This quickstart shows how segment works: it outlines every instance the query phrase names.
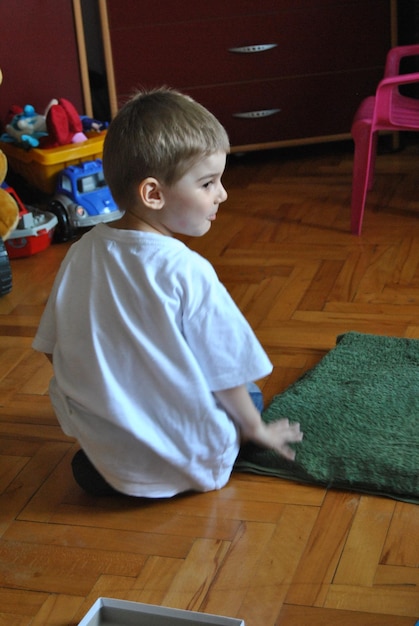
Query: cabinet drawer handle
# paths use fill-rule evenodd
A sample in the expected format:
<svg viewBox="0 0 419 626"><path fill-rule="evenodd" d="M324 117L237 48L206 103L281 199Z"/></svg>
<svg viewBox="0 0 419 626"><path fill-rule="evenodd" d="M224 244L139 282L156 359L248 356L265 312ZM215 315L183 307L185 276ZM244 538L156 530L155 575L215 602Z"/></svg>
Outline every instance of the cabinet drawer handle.
<svg viewBox="0 0 419 626"><path fill-rule="evenodd" d="M278 108L274 108L272 109L261 110L255 111L245 112L233 113L233 117L245 119L249 119L262 118L268 117L278 113L282 110Z"/></svg>
<svg viewBox="0 0 419 626"><path fill-rule="evenodd" d="M252 45L240 47L233 47L228 49L228 51L234 53L251 54L266 51L276 47L279 44L273 43L271 44L264 44Z"/></svg>

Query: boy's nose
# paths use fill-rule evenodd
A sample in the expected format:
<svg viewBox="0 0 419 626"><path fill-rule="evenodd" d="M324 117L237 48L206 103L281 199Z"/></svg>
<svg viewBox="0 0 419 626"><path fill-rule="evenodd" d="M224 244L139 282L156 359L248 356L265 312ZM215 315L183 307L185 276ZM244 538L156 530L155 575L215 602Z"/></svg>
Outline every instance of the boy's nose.
<svg viewBox="0 0 419 626"><path fill-rule="evenodd" d="M225 189L221 183L220 186L218 197L218 202L221 203L223 202L227 199L228 195Z"/></svg>

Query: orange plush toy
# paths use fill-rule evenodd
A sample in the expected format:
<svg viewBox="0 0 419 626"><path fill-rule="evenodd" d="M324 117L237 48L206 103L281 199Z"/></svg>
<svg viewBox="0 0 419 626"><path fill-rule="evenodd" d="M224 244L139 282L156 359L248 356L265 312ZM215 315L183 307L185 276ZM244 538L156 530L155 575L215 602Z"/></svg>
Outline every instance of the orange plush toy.
<svg viewBox="0 0 419 626"><path fill-rule="evenodd" d="M7 172L8 165L7 163L7 159L4 153L0 149L0 237L4 240L6 240L10 234L17 226L19 219L19 210L15 201L8 192L1 188L1 184L4 182ZM2 81L2 74L0 69L0 85Z"/></svg>
<svg viewBox="0 0 419 626"><path fill-rule="evenodd" d="M19 212L18 207L15 201L9 193L0 187L0 296L8 294L12 288L12 274L8 254L4 242L16 227L19 219ZM0 183L3 181L7 171L7 158L0 149Z"/></svg>
<svg viewBox="0 0 419 626"><path fill-rule="evenodd" d="M10 266L8 256L3 241L7 239L10 234L17 226L19 219L19 210L15 201L8 192L1 188L1 183L3 183L7 172L7 159L4 153L0 149L0 296L4 295L10 291L12 287L12 282ZM2 75L0 69L0 84L2 81Z"/></svg>
<svg viewBox="0 0 419 626"><path fill-rule="evenodd" d="M6 240L17 225L19 220L19 210L15 201L9 193L0 187L0 237L4 240ZM7 159L3 152L0 149L0 185L4 181L7 171Z"/></svg>

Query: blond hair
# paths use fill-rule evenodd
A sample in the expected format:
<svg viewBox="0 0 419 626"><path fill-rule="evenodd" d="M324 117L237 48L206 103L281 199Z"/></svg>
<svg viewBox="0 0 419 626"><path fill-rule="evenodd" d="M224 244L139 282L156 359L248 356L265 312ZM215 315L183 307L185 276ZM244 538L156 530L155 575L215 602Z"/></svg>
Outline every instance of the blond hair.
<svg viewBox="0 0 419 626"><path fill-rule="evenodd" d="M104 144L103 165L105 178L115 200L123 210L137 201L137 188L140 182L148 177L154 177L162 183L170 186L177 182L196 161L205 156L219 152L229 152L229 140L224 128L212 113L188 96L167 88L160 88L155 90L136 93L119 111L109 126Z"/></svg>

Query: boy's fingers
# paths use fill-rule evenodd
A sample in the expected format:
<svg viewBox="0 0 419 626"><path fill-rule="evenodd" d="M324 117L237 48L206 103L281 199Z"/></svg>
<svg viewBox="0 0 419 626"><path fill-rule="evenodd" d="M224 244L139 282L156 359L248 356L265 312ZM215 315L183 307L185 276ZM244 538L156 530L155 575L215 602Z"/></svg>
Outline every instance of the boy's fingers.
<svg viewBox="0 0 419 626"><path fill-rule="evenodd" d="M303 433L300 429L300 425L298 422L290 423L288 419L283 419L278 422L278 429L281 431L283 439L285 440L283 444L278 447L278 452L285 458L291 461L294 461L296 456L296 451L288 444L301 442L303 439Z"/></svg>
<svg viewBox="0 0 419 626"><path fill-rule="evenodd" d="M301 441L303 438L303 434L300 428L300 424L297 422L290 423L288 419L284 418L286 419L282 419L275 423L278 430L288 436L290 441Z"/></svg>
<svg viewBox="0 0 419 626"><path fill-rule="evenodd" d="M289 446L285 445L284 447L283 445L279 451L282 456L289 460L294 461L296 455L295 451L291 448Z"/></svg>
<svg viewBox="0 0 419 626"><path fill-rule="evenodd" d="M302 441L303 437L303 433L300 429L300 425L298 423L297 427L292 429L292 431L294 438L293 440L297 442Z"/></svg>

